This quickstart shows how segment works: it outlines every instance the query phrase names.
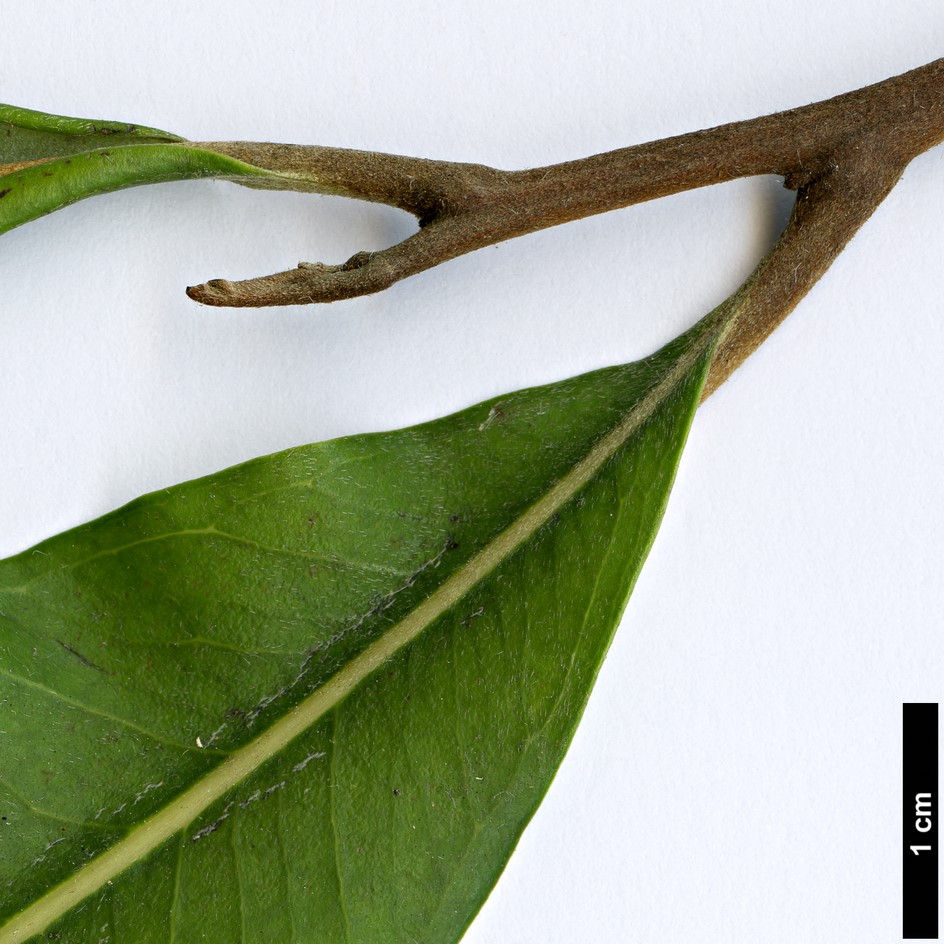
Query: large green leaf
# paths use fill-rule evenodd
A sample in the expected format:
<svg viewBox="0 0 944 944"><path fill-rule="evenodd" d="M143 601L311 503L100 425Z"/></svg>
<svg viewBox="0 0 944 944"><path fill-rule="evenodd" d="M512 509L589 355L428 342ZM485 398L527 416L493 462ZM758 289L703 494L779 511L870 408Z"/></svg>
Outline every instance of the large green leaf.
<svg viewBox="0 0 944 944"><path fill-rule="evenodd" d="M0 104L0 233L6 231L89 196L143 184L206 177L220 177L241 182L279 181L281 177L215 152L191 146L181 138L163 131L127 124L62 117Z"/></svg>
<svg viewBox="0 0 944 944"><path fill-rule="evenodd" d="M719 332L720 316L710 318L644 361L508 395L423 426L296 448L143 499L0 564L0 943L20 943L42 932L62 942L440 942L457 941L487 895L562 761L623 608L658 526Z"/></svg>

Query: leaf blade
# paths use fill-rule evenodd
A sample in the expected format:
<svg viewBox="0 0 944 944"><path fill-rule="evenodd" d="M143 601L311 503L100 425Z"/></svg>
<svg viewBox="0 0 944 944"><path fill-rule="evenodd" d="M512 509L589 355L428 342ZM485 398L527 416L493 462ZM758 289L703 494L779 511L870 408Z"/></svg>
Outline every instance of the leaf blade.
<svg viewBox="0 0 944 944"><path fill-rule="evenodd" d="M325 939L398 940L392 929L406 921L417 940L455 940L472 918L544 792L569 742L631 585L651 543L713 349L718 328L708 321L645 362L506 397L423 427L347 440L286 454L173 490L176 520L154 496L39 548L53 563L22 555L0 566L0 610L9 627L18 621L49 624L48 575L67 580L58 596L74 591L73 575L122 562L136 576L155 564L151 555L162 533L212 544L212 554L233 553L246 541L226 530L235 513L254 537L253 554L279 543L258 515L292 506L279 534L307 550L303 565L321 567L326 554L313 536L299 544L297 491L319 482L321 502L307 520L330 511L329 498L349 514L324 528L335 541L346 521L358 526L355 504L372 524L371 542L350 535L342 544L346 557L376 566L386 562L388 573L361 568L339 591L342 597L373 574L374 597L357 591L356 622L331 621L324 605L314 618L322 647L306 654L301 668L264 680L269 694L246 711L245 739L209 736L234 753L215 766L203 756L159 760L140 776L155 784L163 763L177 771L174 805L149 813L148 791L138 798L142 815L100 840L111 849L76 870L75 841L56 847L65 880L0 928L0 942L11 940L15 921L22 936L63 916L63 927L75 931L66 904L100 891L112 902L106 883L138 885L132 901L152 886L155 862L177 855L177 874L210 874L203 857L228 853L224 837L244 851L251 845L232 837L250 831L258 844L272 840L264 824L304 778L317 795L321 839L308 846L280 833L280 840L306 868L282 867L287 888L312 873L337 884L319 899L322 912L334 910L335 931ZM474 673L481 664L507 679L506 692L489 692L507 708L498 724L479 703ZM175 912L195 936L205 917L192 903L189 879L174 893ZM431 698L435 676L439 701L456 699L443 730L433 700L414 716L396 700ZM429 754L449 768L443 782L430 782L420 805L416 774ZM385 749L385 719L395 717L410 730L399 757ZM371 556L375 537L403 540L402 521L412 516L411 546ZM208 508L207 489L214 490L216 526L200 528L179 507ZM351 852L367 845L383 860L389 885ZM476 771L487 771L490 790L501 780L510 798L497 804L482 792ZM484 451L473 464L484 480L456 473L457 461L473 447ZM557 567L575 600L562 600L541 569ZM574 546L600 566L591 581L573 567ZM538 650L506 630L518 619L530 633L545 633ZM492 733L489 749L463 728L469 715ZM222 716L220 698L205 698L203 725ZM291 465L289 481L262 474L274 460ZM518 662L510 669L488 645L512 646ZM154 714L154 705L123 695L135 716ZM501 726L520 750L510 763L503 755ZM446 864L431 860L421 847L425 841L448 852ZM198 560L187 551L172 572L178 580ZM79 631L68 639L69 650L86 650L90 635ZM398 883L400 859L409 865L412 892ZM632 482L639 503L627 509L619 496ZM321 571L319 588L337 591L334 572ZM524 614L511 586L531 588ZM163 737L180 730L181 718L171 713ZM253 724L269 720L279 714L262 735L250 736ZM103 688L95 670L83 665L85 681ZM443 661L444 639L462 654ZM634 526L623 535L605 529L620 522ZM253 934L268 925L255 911ZM266 499L247 506L248 490ZM365 834L365 820L385 826ZM283 816L298 819L299 801ZM297 698L300 681L314 692ZM356 496L345 505L336 488ZM101 584L86 574L78 585Z"/></svg>

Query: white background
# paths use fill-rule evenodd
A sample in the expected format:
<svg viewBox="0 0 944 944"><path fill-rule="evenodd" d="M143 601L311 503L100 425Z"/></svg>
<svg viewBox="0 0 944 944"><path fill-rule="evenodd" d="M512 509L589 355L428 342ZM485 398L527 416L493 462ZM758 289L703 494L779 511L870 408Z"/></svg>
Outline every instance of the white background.
<svg viewBox="0 0 944 944"><path fill-rule="evenodd" d="M944 149L917 160L893 194L777 335L698 413L668 514L563 770L466 942L893 941L900 938L900 702L940 699L944 650L940 629L944 370ZM412 231L412 220L392 210L335 199L252 192L223 183L176 183L97 198L3 236L0 257L0 554L10 554L149 491L298 443L423 421L496 394L648 354L726 296L769 246L790 204L776 180L763 178L695 192L552 230L459 259L374 297L320 308L227 311L198 308L182 288L211 277L245 277L389 245ZM36 4L10 0L0 35L0 99L57 113L143 122L197 139L253 139L329 144L518 167L544 164L806 103L918 66L944 53L944 13L938 0L877 0L565 2L203 2Z"/></svg>

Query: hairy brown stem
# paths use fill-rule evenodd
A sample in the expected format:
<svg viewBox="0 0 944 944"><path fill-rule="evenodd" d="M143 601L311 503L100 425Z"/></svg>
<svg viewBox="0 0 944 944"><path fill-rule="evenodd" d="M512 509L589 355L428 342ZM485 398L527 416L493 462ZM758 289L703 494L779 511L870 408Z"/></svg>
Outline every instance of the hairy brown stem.
<svg viewBox="0 0 944 944"><path fill-rule="evenodd" d="M205 304L231 306L283 305L333 301L377 292L406 277L476 249L562 223L698 187L761 174L780 175L798 195L793 214L781 238L738 293L739 317L717 355L706 390L706 397L771 333L819 278L894 185L911 159L944 139L944 58L866 88L800 108L547 167L521 171L505 171L483 166L322 147L231 142L197 145L230 155L281 176L255 186L338 194L388 204L416 215L420 231L386 250L357 254L341 265L307 264L266 277L237 282L217 280L188 289L189 296Z"/></svg>

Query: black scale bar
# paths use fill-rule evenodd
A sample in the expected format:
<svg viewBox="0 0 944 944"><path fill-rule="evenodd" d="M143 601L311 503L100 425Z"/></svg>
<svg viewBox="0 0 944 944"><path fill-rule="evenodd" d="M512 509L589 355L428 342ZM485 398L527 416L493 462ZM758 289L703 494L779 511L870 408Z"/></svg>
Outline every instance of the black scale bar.
<svg viewBox="0 0 944 944"><path fill-rule="evenodd" d="M903 939L938 939L938 933L938 774L938 705L934 703L904 703L903 708L903 796L902 800L903 846Z"/></svg>

